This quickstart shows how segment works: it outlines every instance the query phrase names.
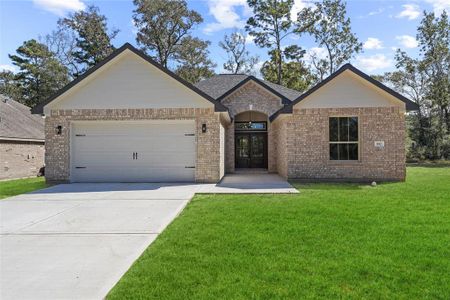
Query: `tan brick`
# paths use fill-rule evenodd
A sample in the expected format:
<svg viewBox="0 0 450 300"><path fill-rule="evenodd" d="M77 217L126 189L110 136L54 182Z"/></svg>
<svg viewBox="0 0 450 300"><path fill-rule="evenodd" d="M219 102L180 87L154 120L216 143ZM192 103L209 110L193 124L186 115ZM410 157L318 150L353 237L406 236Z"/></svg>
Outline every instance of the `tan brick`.
<svg viewBox="0 0 450 300"><path fill-rule="evenodd" d="M53 182L65 182L70 180L70 130L72 121L91 120L124 120L171 120L192 119L196 121L197 153L197 161L195 177L196 182L216 182L220 180L220 125L219 114L215 113L213 109L201 108L167 108L163 109L93 109L71 110L52 110L50 116L46 117L45 127L46 145L46 153L45 157L46 165L46 180ZM63 127L61 135L57 135L55 128L60 125ZM202 134L202 124L207 124L207 132Z"/></svg>
<svg viewBox="0 0 450 300"><path fill-rule="evenodd" d="M38 176L39 170L44 166L44 143L31 142L19 141L21 142L0 141L0 152L2 167L1 165L0 179L8 179Z"/></svg>
<svg viewBox="0 0 450 300"><path fill-rule="evenodd" d="M277 150L277 163L278 171L282 176L293 179L346 179L369 180L405 180L405 123L404 112L399 108L384 107L370 108L365 108L303 109L295 109L293 114L282 117L274 123L278 131ZM329 161L329 120L330 116L359 116L359 141L360 161ZM385 141L385 149L375 149L374 141Z"/></svg>

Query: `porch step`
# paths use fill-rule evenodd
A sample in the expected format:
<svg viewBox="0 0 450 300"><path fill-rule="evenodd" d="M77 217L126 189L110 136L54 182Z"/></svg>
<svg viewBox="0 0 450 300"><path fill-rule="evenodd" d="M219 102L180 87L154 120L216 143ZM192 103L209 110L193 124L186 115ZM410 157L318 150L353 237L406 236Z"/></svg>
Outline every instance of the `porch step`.
<svg viewBox="0 0 450 300"><path fill-rule="evenodd" d="M268 170L264 168L237 168L234 173L237 174L268 174Z"/></svg>

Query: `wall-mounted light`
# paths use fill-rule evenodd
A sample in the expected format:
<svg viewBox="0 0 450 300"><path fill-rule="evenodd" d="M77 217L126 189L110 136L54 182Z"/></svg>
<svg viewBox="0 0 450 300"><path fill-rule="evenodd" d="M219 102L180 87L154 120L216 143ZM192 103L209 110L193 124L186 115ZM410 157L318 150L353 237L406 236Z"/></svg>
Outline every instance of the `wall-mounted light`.
<svg viewBox="0 0 450 300"><path fill-rule="evenodd" d="M61 135L62 133L62 127L63 126L60 125L56 126L55 130L57 135Z"/></svg>
<svg viewBox="0 0 450 300"><path fill-rule="evenodd" d="M204 122L202 125L202 133L206 133L207 129L206 125Z"/></svg>

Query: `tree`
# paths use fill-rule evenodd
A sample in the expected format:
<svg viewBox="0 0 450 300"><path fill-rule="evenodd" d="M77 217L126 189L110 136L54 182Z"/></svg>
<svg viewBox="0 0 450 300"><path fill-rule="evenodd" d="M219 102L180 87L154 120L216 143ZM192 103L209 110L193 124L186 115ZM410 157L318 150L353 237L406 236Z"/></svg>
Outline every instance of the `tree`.
<svg viewBox="0 0 450 300"><path fill-rule="evenodd" d="M0 72L0 94L3 95L7 96L10 98L20 102L21 94L21 90L19 84L16 80L16 76L13 72L6 70Z"/></svg>
<svg viewBox="0 0 450 300"><path fill-rule="evenodd" d="M67 68L63 66L49 49L44 45L33 39L26 41L16 50L17 54L8 56L19 69L14 79L20 91L20 96L17 100L28 106L33 106L43 101L48 98L68 82Z"/></svg>
<svg viewBox="0 0 450 300"><path fill-rule="evenodd" d="M177 49L180 45L183 38L188 37L194 26L204 21L200 14L193 10L188 9L186 1L182 0L133 0L135 7L133 17L133 21L138 30L136 39L138 44L154 58L158 63L167 68L170 60L174 58L177 54Z"/></svg>
<svg viewBox="0 0 450 300"><path fill-rule="evenodd" d="M58 25L57 29L53 31L45 36L40 38L40 42L46 45L49 50L54 53L54 54L63 65L67 67L69 74L72 79L81 73L83 67L78 63L74 54L77 50L77 45L76 34L72 30L68 30L65 26Z"/></svg>
<svg viewBox="0 0 450 300"><path fill-rule="evenodd" d="M271 62L275 67L276 77L273 83L282 84L283 66L288 57L292 57L293 52L303 56L300 46L292 45L283 48L282 41L293 32L293 23L290 17L291 10L293 5L293 0L248 0L249 7L253 9L254 16L249 18L245 27L250 36L254 37L254 41L256 45L262 48L268 48L271 58Z"/></svg>
<svg viewBox="0 0 450 300"><path fill-rule="evenodd" d="M426 146L428 137L432 129L431 126L432 121L430 117L429 111L432 104L425 96L427 87L428 78L424 72L419 59L410 58L405 52L398 50L396 54L396 71L386 73L382 76L378 76L376 79L384 82L399 92L405 95L419 105L419 111L407 117L408 131L408 136L413 144L408 145L408 158L430 158L433 156L429 151L430 148Z"/></svg>
<svg viewBox="0 0 450 300"><path fill-rule="evenodd" d="M396 71L385 74L384 79L392 86L416 102L421 107L418 112L411 114L407 117L409 136L412 141L413 146L408 149L408 157L420 159L433 159L450 158L450 129L449 125L450 95L450 23L445 10L439 18L433 13L425 13L418 29L417 38L420 48L419 58L410 58L406 52L398 50L396 56Z"/></svg>
<svg viewBox="0 0 450 300"><path fill-rule="evenodd" d="M182 42L175 55L175 59L180 63L175 72L181 77L191 83L196 83L202 79L210 77L214 75L214 69L216 65L208 58L209 54L208 47L210 43L199 39L188 36L188 37L183 38Z"/></svg>
<svg viewBox="0 0 450 300"><path fill-rule="evenodd" d="M334 72L341 66L352 58L356 54L362 51L362 43L359 42L356 36L351 30L351 19L346 17L346 3L340 0L325 0L321 2L316 2L314 7L304 7L298 14L298 20L296 26L296 32L300 35L306 32L313 36L318 46L326 48L327 58L323 59L316 57L312 57L312 64L316 69L321 81L325 76Z"/></svg>
<svg viewBox="0 0 450 300"><path fill-rule="evenodd" d="M77 64L81 65L81 70L73 75L78 76L90 67L95 65L111 54L114 48L111 42L116 36L120 30L113 30L109 33L107 26L107 18L103 15L100 14L98 7L91 5L84 11L79 11L71 14L66 18L58 20L58 26L72 30L76 37L76 49L72 54Z"/></svg>
<svg viewBox="0 0 450 300"><path fill-rule="evenodd" d="M423 57L422 64L426 74L432 78L428 92L427 97L433 100L437 107L439 118L441 125L446 127L447 131L450 132L450 118L449 114L450 102L450 23L447 12L443 11L441 17L436 17L434 13L425 13L418 30L417 38L420 48L420 53Z"/></svg>
<svg viewBox="0 0 450 300"><path fill-rule="evenodd" d="M243 73L246 74L250 74L254 72L254 68L259 60L258 56L251 56L250 53L246 48L246 41L245 37L242 32L235 31L229 36L225 34L223 41L219 41L219 46L226 51L228 57L227 61L223 64L223 68L233 74Z"/></svg>
<svg viewBox="0 0 450 300"><path fill-rule="evenodd" d="M309 69L303 61L299 59L293 60L282 63L282 80L281 84L289 88L302 92L308 89L316 80L316 79ZM264 79L271 82L275 82L277 78L277 64L273 55L272 55L270 60L265 62L261 70Z"/></svg>

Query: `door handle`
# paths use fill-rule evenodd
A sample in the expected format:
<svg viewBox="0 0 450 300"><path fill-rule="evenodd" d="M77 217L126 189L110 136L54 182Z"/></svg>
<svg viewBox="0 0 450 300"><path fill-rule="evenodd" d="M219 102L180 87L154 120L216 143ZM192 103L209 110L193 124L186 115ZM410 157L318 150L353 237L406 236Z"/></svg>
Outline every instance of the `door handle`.
<svg viewBox="0 0 450 300"><path fill-rule="evenodd" d="M136 151L136 161L138 158L138 153Z"/></svg>
<svg viewBox="0 0 450 300"><path fill-rule="evenodd" d="M133 160L135 160L135 152L133 152Z"/></svg>

